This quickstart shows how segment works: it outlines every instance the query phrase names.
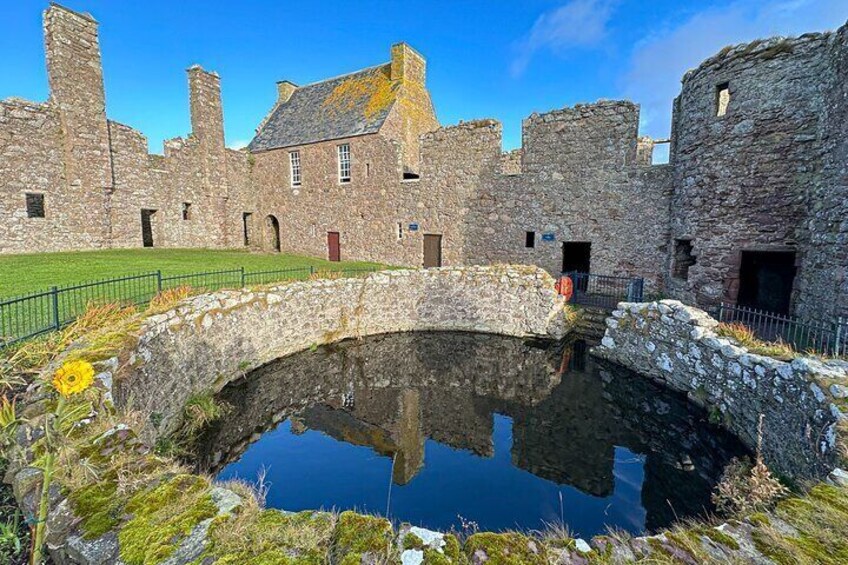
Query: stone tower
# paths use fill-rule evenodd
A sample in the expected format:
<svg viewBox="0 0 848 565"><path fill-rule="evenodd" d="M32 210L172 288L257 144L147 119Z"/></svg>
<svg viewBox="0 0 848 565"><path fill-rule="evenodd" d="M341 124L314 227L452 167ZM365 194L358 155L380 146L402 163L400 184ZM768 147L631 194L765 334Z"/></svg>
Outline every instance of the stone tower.
<svg viewBox="0 0 848 565"><path fill-rule="evenodd" d="M98 36L98 23L87 14L74 12L53 3L44 13L44 33L50 96L49 104L58 112L61 127L64 163L65 187L69 205L66 209L72 223L77 223L92 247L103 246L109 239L108 207L110 194L113 189L113 174L110 151L101 58ZM72 203L76 203L80 210L74 210Z"/></svg>

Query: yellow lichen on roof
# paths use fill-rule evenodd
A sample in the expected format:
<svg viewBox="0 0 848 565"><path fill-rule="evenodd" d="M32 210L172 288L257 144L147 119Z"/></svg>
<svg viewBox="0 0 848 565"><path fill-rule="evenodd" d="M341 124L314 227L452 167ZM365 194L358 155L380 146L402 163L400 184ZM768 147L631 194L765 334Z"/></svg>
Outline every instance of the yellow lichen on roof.
<svg viewBox="0 0 848 565"><path fill-rule="evenodd" d="M349 111L360 105L364 100L363 116L370 120L384 111L395 101L397 84L392 82L386 69L381 68L377 71L363 75L355 76L346 79L336 86L331 93L324 101L322 105L330 111Z"/></svg>

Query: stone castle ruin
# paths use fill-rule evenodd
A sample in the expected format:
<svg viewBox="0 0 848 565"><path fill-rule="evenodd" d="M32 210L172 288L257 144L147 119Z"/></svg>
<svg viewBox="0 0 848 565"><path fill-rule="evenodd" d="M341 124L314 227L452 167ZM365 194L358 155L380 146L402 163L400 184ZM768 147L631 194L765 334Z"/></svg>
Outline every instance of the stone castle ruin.
<svg viewBox="0 0 848 565"><path fill-rule="evenodd" d="M43 15L50 98L42 104L12 98L0 102L0 253L141 247L248 248L413 266L507 263L534 263L553 273L569 270L646 278L647 290L708 307L725 300L823 321L848 314L848 24L835 32L765 40L726 48L683 76L681 93L674 102L669 164L652 165L653 140L638 136L639 106L627 101L602 101L530 116L523 122L521 149L504 154L499 121L481 120L440 128L426 85L426 61L404 42L393 46L387 63L302 87L286 80L277 83L278 99L245 151L225 148L219 76L194 65L188 69L192 133L166 142L163 155L149 154L147 140L140 132L107 118L96 20L52 3Z"/></svg>

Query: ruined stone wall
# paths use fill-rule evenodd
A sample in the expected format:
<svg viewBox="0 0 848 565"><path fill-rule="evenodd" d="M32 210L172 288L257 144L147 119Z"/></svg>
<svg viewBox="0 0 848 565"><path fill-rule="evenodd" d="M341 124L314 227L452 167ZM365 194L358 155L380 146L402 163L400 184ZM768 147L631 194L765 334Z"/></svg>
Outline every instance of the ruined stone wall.
<svg viewBox="0 0 848 565"><path fill-rule="evenodd" d="M0 252L14 253L102 247L108 237L108 195L113 186L97 25L90 17L58 8L50 8L44 14L45 45L51 98L45 105L11 99L0 103L0 209L3 219L0 229ZM44 197L44 218L28 218L24 193L38 193Z"/></svg>
<svg viewBox="0 0 848 565"><path fill-rule="evenodd" d="M673 153L674 179L670 246L674 239L691 240L696 263L688 269L688 278L668 276L669 293L687 302L710 306L722 300L735 301L739 288L739 272L742 250L796 251L800 277L804 275L806 249L800 244L810 188L822 182L822 150L820 126L825 104L821 95L822 77L828 76L830 63L826 55L827 34L810 34L794 39L778 38L727 48L685 76L675 112ZM729 98L724 115L718 115L722 85L728 85ZM793 301L799 302L799 288L796 284Z"/></svg>
<svg viewBox="0 0 848 565"><path fill-rule="evenodd" d="M806 253L803 258L802 269L797 278L798 291L796 313L804 318L831 321L840 316L848 320L848 164L848 82L848 26L844 26L830 38L826 53L828 74L824 77L826 88L821 118L821 137L824 156L821 175L811 184L809 196L806 200L807 213L801 236Z"/></svg>
<svg viewBox="0 0 848 565"><path fill-rule="evenodd" d="M672 300L664 300L658 303L620 304L607 321L608 329L600 347L593 349L594 353L656 380L674 389L687 393L690 400L710 410L714 418L752 449L757 447L760 415L763 419L762 454L767 465L780 475L795 479L821 478L831 471L838 461L837 426L843 417L844 401L830 394L848 381L844 362L823 362L810 358L799 358L789 362L751 353L730 340L716 336L714 329L719 323L702 311Z"/></svg>
<svg viewBox="0 0 848 565"><path fill-rule="evenodd" d="M181 416L182 405L193 392L223 387L227 382L274 359L309 348L313 344L331 343L353 337L407 331L468 331L516 336L562 337L567 326L564 299L555 292L553 278L535 268L473 267L404 271L383 271L364 278L294 283L261 291L225 291L191 298L174 310L149 318L143 326L132 364L132 374L116 382L115 399L122 406L132 400L134 408L163 415L161 431L172 429Z"/></svg>
<svg viewBox="0 0 848 565"><path fill-rule="evenodd" d="M670 175L668 167L652 167L637 162L638 106L628 102L599 102L532 116L523 122L523 151L504 159L500 165L501 174L492 174L481 182L475 200L469 202L470 216L465 256L469 263L513 262L537 264L552 273L561 272L563 264L562 242L580 241L591 242L591 272L625 276L644 276L649 289L659 288L661 272L657 267L665 262L666 253ZM534 248L525 247L526 232L535 232ZM553 234L553 241L542 240L543 233Z"/></svg>

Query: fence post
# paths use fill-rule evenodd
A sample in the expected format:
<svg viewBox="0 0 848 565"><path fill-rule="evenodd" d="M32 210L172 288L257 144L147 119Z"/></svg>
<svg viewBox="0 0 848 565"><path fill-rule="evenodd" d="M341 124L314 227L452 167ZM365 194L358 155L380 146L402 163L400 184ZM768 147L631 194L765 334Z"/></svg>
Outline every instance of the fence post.
<svg viewBox="0 0 848 565"><path fill-rule="evenodd" d="M51 296L51 301L53 312L53 326L57 332L60 328L59 303L58 302L58 289L56 286L52 286L50 290Z"/></svg>
<svg viewBox="0 0 848 565"><path fill-rule="evenodd" d="M162 276L161 270L157 270L156 272L157 280L157 293L161 293L163 289Z"/></svg>
<svg viewBox="0 0 848 565"><path fill-rule="evenodd" d="M241 288L244 288L246 285L245 270L243 266L240 268L241 282Z"/></svg>

